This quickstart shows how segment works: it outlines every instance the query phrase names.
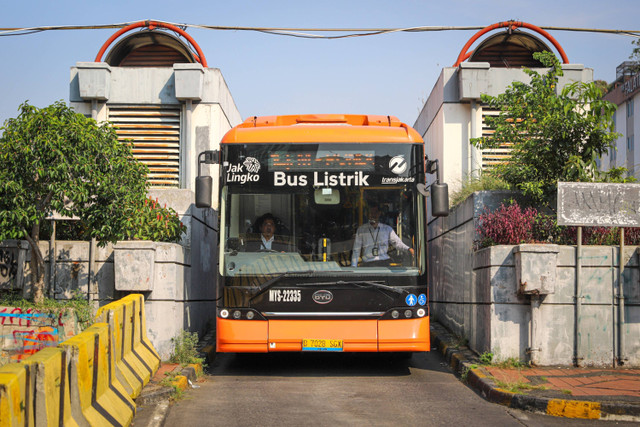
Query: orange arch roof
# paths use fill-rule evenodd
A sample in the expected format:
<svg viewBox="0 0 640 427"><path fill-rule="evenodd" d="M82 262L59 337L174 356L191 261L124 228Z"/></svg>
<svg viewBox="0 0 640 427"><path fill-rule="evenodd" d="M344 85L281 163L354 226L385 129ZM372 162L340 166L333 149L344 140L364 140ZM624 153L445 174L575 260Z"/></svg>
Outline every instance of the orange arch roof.
<svg viewBox="0 0 640 427"><path fill-rule="evenodd" d="M478 32L473 36L469 40L464 46L459 54L455 63L453 66L458 67L460 63L470 58L475 52L468 52L469 48L481 37L485 34L491 31L502 28L506 28L508 33L510 34L515 30L519 28L525 28L533 31L543 36L555 47L559 54L563 63L567 64L569 61L567 56L562 47L553 36L539 27L528 23L517 21L504 21L486 27ZM530 35L529 37L536 40L538 39Z"/></svg>

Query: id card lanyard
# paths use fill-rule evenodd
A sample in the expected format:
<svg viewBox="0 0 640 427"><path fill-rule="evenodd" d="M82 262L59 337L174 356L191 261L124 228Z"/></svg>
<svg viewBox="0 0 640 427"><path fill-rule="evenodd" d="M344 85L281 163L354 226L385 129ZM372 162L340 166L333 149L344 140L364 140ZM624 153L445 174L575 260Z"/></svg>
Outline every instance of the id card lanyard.
<svg viewBox="0 0 640 427"><path fill-rule="evenodd" d="M377 231L375 237L375 239L370 225L369 231L371 236L374 240L373 244L372 253L373 256L378 256L379 251L378 248L377 241L380 229L379 225L376 229Z"/></svg>

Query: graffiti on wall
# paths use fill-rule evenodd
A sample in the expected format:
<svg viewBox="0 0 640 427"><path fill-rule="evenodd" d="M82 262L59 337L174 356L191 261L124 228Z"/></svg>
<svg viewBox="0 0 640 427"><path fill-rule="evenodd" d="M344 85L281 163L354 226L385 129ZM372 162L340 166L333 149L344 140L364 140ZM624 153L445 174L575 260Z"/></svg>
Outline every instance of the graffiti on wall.
<svg viewBox="0 0 640 427"><path fill-rule="evenodd" d="M0 357L0 365L13 361L19 361L48 346L55 346L60 342L77 333L77 324L73 315L69 312L53 313L45 313L39 312L32 308L0 307L0 342L2 346Z"/></svg>
<svg viewBox="0 0 640 427"><path fill-rule="evenodd" d="M18 252L17 248L0 248L0 283L4 284L9 282L16 277L18 268Z"/></svg>

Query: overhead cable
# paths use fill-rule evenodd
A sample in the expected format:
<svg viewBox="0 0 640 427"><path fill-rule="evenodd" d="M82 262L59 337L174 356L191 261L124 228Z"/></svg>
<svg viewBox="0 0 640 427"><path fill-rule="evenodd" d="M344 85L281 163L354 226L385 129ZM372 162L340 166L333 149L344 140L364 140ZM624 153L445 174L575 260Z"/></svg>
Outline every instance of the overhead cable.
<svg viewBox="0 0 640 427"><path fill-rule="evenodd" d="M321 39L335 39L370 36L404 32L456 31L464 31L481 30L486 26L423 26L399 28L297 28L275 27L260 27L226 26L195 24L175 23L158 20L149 20L173 25L183 28L189 28L222 31L247 31L302 38ZM97 25L68 25L25 27L0 27L0 36L14 36L27 35L47 31L80 30L113 29L125 27L139 21L122 23ZM594 28L550 27L540 26L543 30L615 34L640 38L640 30L598 29ZM330 35L314 34L312 33L344 33L337 35Z"/></svg>

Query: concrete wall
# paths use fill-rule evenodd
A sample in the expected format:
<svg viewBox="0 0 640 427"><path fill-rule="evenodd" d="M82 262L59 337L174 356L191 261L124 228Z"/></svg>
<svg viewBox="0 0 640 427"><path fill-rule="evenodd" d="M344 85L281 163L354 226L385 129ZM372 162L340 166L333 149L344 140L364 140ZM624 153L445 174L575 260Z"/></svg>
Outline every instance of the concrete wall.
<svg viewBox="0 0 640 427"><path fill-rule="evenodd" d="M430 225L430 281L431 313L434 318L458 335L468 339L470 347L479 353L491 352L499 359L516 358L529 361L528 347L539 348L538 363L542 365L571 365L576 351L584 365L611 365L618 354L618 303L615 297L618 291L619 251L617 247L584 246L582 257L582 307L578 322L580 340L576 340L575 328L576 316L575 298L576 286L576 248L572 246L559 246L554 293L541 297L539 326L532 339L531 324L531 295L519 294L514 257L514 246L499 246L473 251L478 217L486 206L493 210L509 195L504 192L479 192L471 196L447 217L432 221ZM625 365L640 366L640 293L638 265L639 251L637 247L626 247L624 255L625 272L623 281L625 300L625 323L622 329L625 339L624 357L628 359Z"/></svg>
<svg viewBox="0 0 640 427"><path fill-rule="evenodd" d="M58 299L67 299L72 297L75 291L92 299L97 308L132 292L142 293L145 297L145 307L147 315L147 331L151 341L163 359L168 358L172 350L171 339L179 335L182 330L203 332L215 326L215 286L217 255L217 215L213 209L197 209L193 203L194 196L189 190L169 189L155 189L149 193L162 204L166 203L177 211L181 220L188 228L181 244L161 243L142 241L130 241L94 248L94 271L90 273L90 242L57 241L51 251L49 241L41 241L40 247L45 259L45 283L54 283L50 297ZM27 253L23 274L25 296L30 296L31 281L29 264L30 252ZM50 282L51 270L50 263L52 251L55 255L54 281ZM153 252L153 259L139 254ZM113 262L118 258L124 260L119 265ZM119 257L116 253L129 255Z"/></svg>

